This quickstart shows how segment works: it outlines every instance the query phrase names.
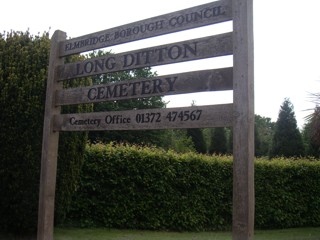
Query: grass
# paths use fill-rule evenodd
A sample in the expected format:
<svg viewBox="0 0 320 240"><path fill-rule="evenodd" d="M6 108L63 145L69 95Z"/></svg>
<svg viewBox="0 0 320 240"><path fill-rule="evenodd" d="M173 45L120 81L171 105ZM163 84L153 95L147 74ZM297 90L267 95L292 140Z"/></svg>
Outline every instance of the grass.
<svg viewBox="0 0 320 240"><path fill-rule="evenodd" d="M156 240L231 240L232 238L230 232L201 232L197 233L193 232L184 232L180 233L176 232L164 232L150 231L128 230L86 229L75 229L57 228L55 231L55 240L151 240L149 239ZM268 230L264 231L260 230L255 231L254 240L320 240L320 228L292 228L294 229Z"/></svg>
<svg viewBox="0 0 320 240"><path fill-rule="evenodd" d="M128 230L102 229L89 229L67 228L55 228L54 240L152 240L223 240L232 240L231 232L172 232ZM320 228L292 228L294 229L270 230L259 230L255 231L254 240L320 240ZM0 240L32 240L37 239L32 237L18 238L10 237L7 235L0 234Z"/></svg>

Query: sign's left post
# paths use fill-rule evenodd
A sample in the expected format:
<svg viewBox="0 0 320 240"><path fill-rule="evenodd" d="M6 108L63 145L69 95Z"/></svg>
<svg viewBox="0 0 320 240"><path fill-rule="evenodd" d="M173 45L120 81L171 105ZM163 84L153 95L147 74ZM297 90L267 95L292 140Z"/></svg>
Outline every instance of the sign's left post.
<svg viewBox="0 0 320 240"><path fill-rule="evenodd" d="M46 96L44 120L42 150L40 184L39 202L38 217L38 225L37 240L53 240L54 218L55 192L56 184L57 161L59 137L59 132L53 130L53 119L55 115L60 115L60 107L55 105L55 92L62 89L62 82L57 82L57 66L64 63L64 59L59 57L59 48L60 42L66 40L66 33L58 30L52 35L51 43L49 63Z"/></svg>

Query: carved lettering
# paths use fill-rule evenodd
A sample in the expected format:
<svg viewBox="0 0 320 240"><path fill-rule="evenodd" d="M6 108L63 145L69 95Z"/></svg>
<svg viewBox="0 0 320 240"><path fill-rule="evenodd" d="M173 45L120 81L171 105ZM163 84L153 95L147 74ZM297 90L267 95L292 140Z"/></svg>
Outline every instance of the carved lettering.
<svg viewBox="0 0 320 240"><path fill-rule="evenodd" d="M124 117L121 115L107 115L105 118L105 123L108 124L130 124L131 122L131 118L129 117Z"/></svg>
<svg viewBox="0 0 320 240"><path fill-rule="evenodd" d="M145 67L161 65L207 58L212 57L224 56L227 55L232 54L232 33L226 33L197 39L183 41L181 42L159 46L111 55L107 57L99 57L85 60L85 61L66 64L58 66L58 80L62 80L99 74Z"/></svg>
<svg viewBox="0 0 320 240"><path fill-rule="evenodd" d="M142 81L142 85L141 94L143 95L152 93L151 92L150 85L150 81Z"/></svg>
<svg viewBox="0 0 320 240"><path fill-rule="evenodd" d="M71 43L66 44L64 49L66 52L72 50L79 48L81 48L90 45L95 45L99 43L103 43L111 40L110 37L111 37L109 33L108 33L101 35L97 37L93 37L85 39L86 40L75 41Z"/></svg>
<svg viewBox="0 0 320 240"><path fill-rule="evenodd" d="M174 77L158 78L150 80L145 80L137 82L129 82L117 84L102 86L98 86L90 88L87 93L87 98L92 101L97 100L113 98L123 98L129 96L143 95L147 95L175 91L174 87L175 83L178 78L177 76Z"/></svg>
<svg viewBox="0 0 320 240"><path fill-rule="evenodd" d="M133 83L129 83L129 87L133 86L132 87L132 96L138 95L137 94L136 90L137 88L138 86L139 88L140 82L135 82Z"/></svg>
<svg viewBox="0 0 320 240"><path fill-rule="evenodd" d="M162 81L161 79L154 79L153 81L152 79L153 85L153 90L152 92L153 94L158 93L162 93L163 91L161 87Z"/></svg>
<svg viewBox="0 0 320 240"><path fill-rule="evenodd" d="M168 92L170 92L174 91L174 88L173 87L175 83L178 78L179 77L174 77L173 79L171 78L167 78L165 79L169 85L169 89Z"/></svg>
<svg viewBox="0 0 320 240"><path fill-rule="evenodd" d="M224 104L220 105L203 106L195 107L175 108L155 109L133 110L108 112L104 112L76 114L66 114L55 117L55 130L64 131L73 131L78 130L82 131L89 130L131 130L154 129L191 128L196 126L211 127L216 127L231 126L233 121L233 108L232 104Z"/></svg>
<svg viewBox="0 0 320 240"><path fill-rule="evenodd" d="M198 42L194 42L190 44L178 44L171 46L143 50L139 52L123 54L124 55L119 54L117 57L101 58L89 60L79 63L75 63L72 67L72 63L71 66L72 70L63 67L60 71L59 78L74 78L83 75L91 75L109 71L115 69L122 61L122 69L129 69L146 66L152 63L153 64L157 65L164 61L165 58L168 61L176 60L180 60L193 57L197 57L197 46Z"/></svg>
<svg viewBox="0 0 320 240"><path fill-rule="evenodd" d="M106 60L105 67L106 69L110 70L114 69L116 65L115 59L114 57L110 57Z"/></svg>
<svg viewBox="0 0 320 240"><path fill-rule="evenodd" d="M89 119L91 118L83 119L78 119L75 117L71 117L69 120L70 125L72 126L76 125L77 126L85 126L89 125L99 127L101 122L101 119Z"/></svg>
<svg viewBox="0 0 320 240"><path fill-rule="evenodd" d="M81 49L89 50L113 45L126 42L164 34L187 29L194 25L198 27L212 23L226 21L231 19L231 9L228 1L219 1L188 9L183 10L149 19L121 26L111 29L81 37L77 39L66 41L63 46L64 55L69 53L67 52L81 52Z"/></svg>
<svg viewBox="0 0 320 240"><path fill-rule="evenodd" d="M132 35L136 35L142 33L150 32L159 30L163 28L165 20L160 20L158 21L144 24L121 30L115 32L114 35L114 40L116 40L120 38L124 38L128 37Z"/></svg>
<svg viewBox="0 0 320 240"><path fill-rule="evenodd" d="M154 59L156 63L161 62L163 62L164 58L166 59L175 60L183 58L188 58L191 56L197 56L197 41L192 44L191 44L174 45L170 47L158 48L150 50L147 50L135 53L130 53L123 55L123 68L125 68L133 66L133 65L138 67L141 65L145 65L150 64L150 58Z"/></svg>

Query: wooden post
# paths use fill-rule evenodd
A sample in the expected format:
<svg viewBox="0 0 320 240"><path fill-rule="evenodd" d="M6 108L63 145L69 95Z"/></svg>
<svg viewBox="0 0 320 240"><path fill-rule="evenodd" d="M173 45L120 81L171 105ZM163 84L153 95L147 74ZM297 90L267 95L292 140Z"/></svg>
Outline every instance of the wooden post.
<svg viewBox="0 0 320 240"><path fill-rule="evenodd" d="M53 240L54 216L54 210L55 194L56 180L57 160L59 136L59 132L53 131L53 116L60 113L60 107L55 107L54 95L56 91L62 89L62 83L58 83L56 79L56 67L61 64L63 64L63 59L59 57L59 42L60 42L66 39L66 33L60 31L56 31L51 40L51 45L50 54L48 75L46 96L43 135L41 166L40 187L39 201L38 220L38 231L37 240Z"/></svg>
<svg viewBox="0 0 320 240"><path fill-rule="evenodd" d="M233 40L234 44L233 46L234 70L233 74L234 80L233 84L234 94L234 111L233 136L233 153L234 157L233 170L233 223L232 232L233 240L246 240L253 239L254 229L254 137L254 78L253 55L253 0L233 0L232 4L233 18Z"/></svg>

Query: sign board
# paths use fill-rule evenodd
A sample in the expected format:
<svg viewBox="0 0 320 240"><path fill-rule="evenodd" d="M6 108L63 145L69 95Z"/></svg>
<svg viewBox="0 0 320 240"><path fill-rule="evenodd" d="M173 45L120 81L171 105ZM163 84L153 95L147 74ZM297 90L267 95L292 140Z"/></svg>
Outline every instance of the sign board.
<svg viewBox="0 0 320 240"><path fill-rule="evenodd" d="M124 53L105 56L97 58L92 58L84 61L62 65L58 66L58 80L63 80L100 74L104 73L108 73L145 67L156 66L175 63L188 61L208 58L228 55L232 54L232 34L230 33L220 35L191 40L170 44L144 49Z"/></svg>
<svg viewBox="0 0 320 240"><path fill-rule="evenodd" d="M233 118L233 108L232 104L225 104L223 105L200 106L177 108L153 109L118 111L90 113L74 114L66 114L55 116L54 123L54 131L91 131L114 130L140 130L163 129L188 128L211 127L225 127L232 126Z"/></svg>
<svg viewBox="0 0 320 240"><path fill-rule="evenodd" d="M38 240L53 240L54 207L59 131L98 131L191 128L222 127L233 126L233 153L234 157L233 170L233 240L253 239L254 213L254 185L253 168L254 134L253 57L252 0L221 0L132 23L67 40L65 32L57 31L52 36L49 65L43 137L38 222ZM221 91L223 90L233 90L233 103L207 106L196 106L180 108L145 109L75 114L61 114L61 105L67 105L120 100L145 97L159 96L208 91ZM135 69L222 56L233 55L233 67L180 73L141 79L121 81L114 83L67 89L63 89L63 81L71 79ZM233 20L233 32L158 46L94 58L68 64L64 64L64 57L96 49L130 42L222 22Z"/></svg>
<svg viewBox="0 0 320 240"><path fill-rule="evenodd" d="M232 12L231 5L229 0L221 0L223 1L218 1L171 13L132 23L94 33L68 40L61 41L59 51L59 56L63 57L69 55L83 52L130 42L180 31L227 21L232 20Z"/></svg>
<svg viewBox="0 0 320 240"><path fill-rule="evenodd" d="M171 95L187 93L209 91L214 91L233 90L233 85L232 68L224 68L222 69L216 69L191 72L176 74L155 77L136 80L123 81L114 83L97 85L88 87L66 89L60 90L56 92L56 105L64 105L99 102L107 101L156 96Z"/></svg>

